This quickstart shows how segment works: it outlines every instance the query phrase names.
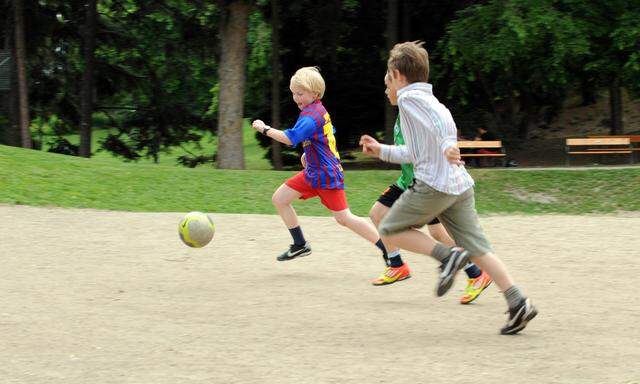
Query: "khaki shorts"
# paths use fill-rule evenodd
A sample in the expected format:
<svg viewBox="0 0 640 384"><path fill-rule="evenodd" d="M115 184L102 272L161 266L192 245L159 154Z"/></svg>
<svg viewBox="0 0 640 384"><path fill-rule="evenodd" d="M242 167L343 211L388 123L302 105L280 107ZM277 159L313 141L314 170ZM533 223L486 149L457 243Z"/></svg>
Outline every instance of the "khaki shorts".
<svg viewBox="0 0 640 384"><path fill-rule="evenodd" d="M380 236L388 236L414 228L420 228L435 218L438 217L454 240L457 246L463 247L473 256L481 256L492 251L491 245L486 238L480 225L475 207L474 188L470 188L459 196L451 195L436 190L421 181L416 180L413 185L408 188L394 204L379 225Z"/></svg>

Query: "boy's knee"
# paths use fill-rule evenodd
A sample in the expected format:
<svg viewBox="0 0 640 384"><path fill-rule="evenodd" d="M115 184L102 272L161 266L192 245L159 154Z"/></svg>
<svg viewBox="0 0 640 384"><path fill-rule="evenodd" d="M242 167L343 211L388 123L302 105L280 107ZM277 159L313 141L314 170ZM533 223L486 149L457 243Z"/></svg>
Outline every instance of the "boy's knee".
<svg viewBox="0 0 640 384"><path fill-rule="evenodd" d="M349 219L347 215L341 215L337 216L334 216L334 218L339 225L343 226L347 226Z"/></svg>
<svg viewBox="0 0 640 384"><path fill-rule="evenodd" d="M281 196L279 195L277 191L272 195L272 196L271 200L273 205L276 206L285 205L283 200Z"/></svg>
<svg viewBox="0 0 640 384"><path fill-rule="evenodd" d="M376 227L379 225L382 218L382 215L374 208L372 208L369 212L368 217L369 215L369 217Z"/></svg>

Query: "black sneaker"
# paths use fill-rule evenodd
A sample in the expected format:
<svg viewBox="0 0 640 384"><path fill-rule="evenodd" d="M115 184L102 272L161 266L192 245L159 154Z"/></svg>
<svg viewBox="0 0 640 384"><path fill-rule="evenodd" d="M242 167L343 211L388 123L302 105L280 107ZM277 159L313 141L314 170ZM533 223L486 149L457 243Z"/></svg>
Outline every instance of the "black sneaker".
<svg viewBox="0 0 640 384"><path fill-rule="evenodd" d="M441 272L439 276L436 291L437 296L443 296L451 287L453 283L455 275L458 271L460 269L468 263L469 259L469 255L466 250L456 249L453 248L448 258L443 261L440 267Z"/></svg>
<svg viewBox="0 0 640 384"><path fill-rule="evenodd" d="M281 255L277 257L277 261L286 261L305 256L310 255L312 251L306 242L304 245L299 245L291 244L289 250L285 252Z"/></svg>
<svg viewBox="0 0 640 384"><path fill-rule="evenodd" d="M531 303L530 299L527 298L521 301L521 303L516 307L508 310L509 318L506 325L501 330L501 334L506 335L516 334L527 326L527 323L533 319L538 313L535 307Z"/></svg>

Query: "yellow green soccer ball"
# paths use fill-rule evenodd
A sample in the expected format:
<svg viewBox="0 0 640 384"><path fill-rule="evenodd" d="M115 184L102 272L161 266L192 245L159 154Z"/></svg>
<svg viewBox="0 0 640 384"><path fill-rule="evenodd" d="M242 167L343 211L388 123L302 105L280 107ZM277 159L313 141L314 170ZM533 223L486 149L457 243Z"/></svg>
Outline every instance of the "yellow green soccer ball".
<svg viewBox="0 0 640 384"><path fill-rule="evenodd" d="M209 216L200 212L190 212L183 217L179 224L179 235L181 240L190 247L199 248L206 246L213 238L215 231L215 225Z"/></svg>

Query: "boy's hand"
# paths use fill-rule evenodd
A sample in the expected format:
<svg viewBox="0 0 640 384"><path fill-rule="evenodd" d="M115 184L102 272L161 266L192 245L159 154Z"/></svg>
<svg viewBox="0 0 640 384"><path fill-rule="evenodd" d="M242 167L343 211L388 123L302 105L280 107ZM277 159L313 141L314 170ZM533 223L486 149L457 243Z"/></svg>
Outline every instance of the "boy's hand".
<svg viewBox="0 0 640 384"><path fill-rule="evenodd" d="M252 124L253 128L257 130L258 132L262 133L262 132L266 126L266 124L261 120L254 120Z"/></svg>
<svg viewBox="0 0 640 384"><path fill-rule="evenodd" d="M361 136L359 144L362 146L363 153L372 156L378 157L380 153L381 144L377 140L372 137L368 135Z"/></svg>
<svg viewBox="0 0 640 384"><path fill-rule="evenodd" d="M457 146L453 146L448 148L445 150L445 155L447 159L451 164L458 165L464 165L465 163L462 159L461 157L459 148Z"/></svg>
<svg viewBox="0 0 640 384"><path fill-rule="evenodd" d="M306 163L306 154L303 153L300 159L301 163L304 169L305 167L306 169L307 164Z"/></svg>

